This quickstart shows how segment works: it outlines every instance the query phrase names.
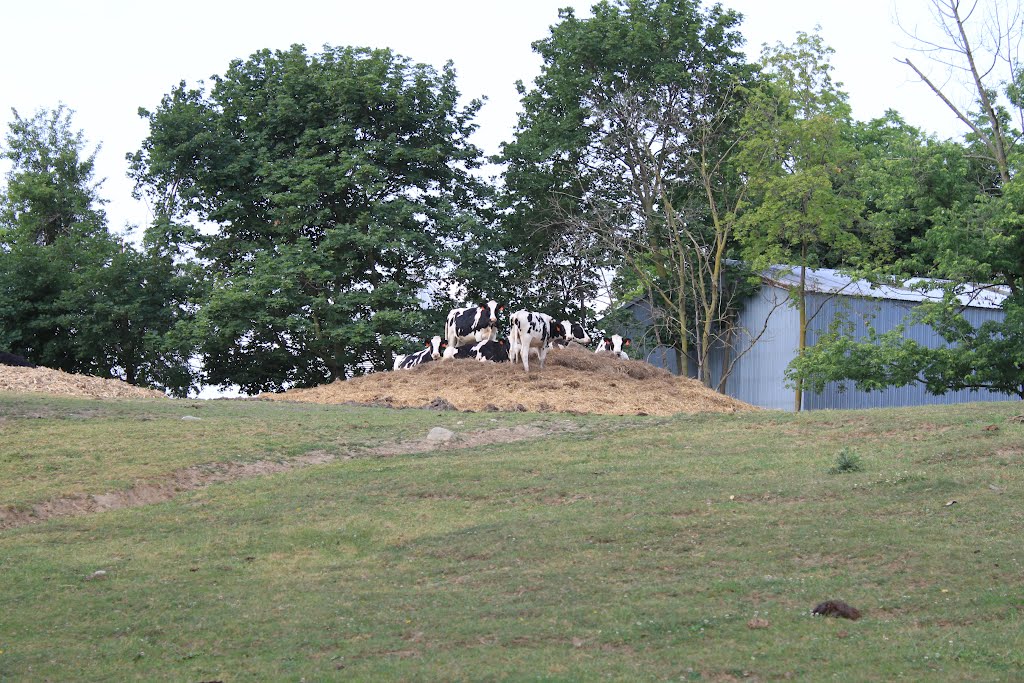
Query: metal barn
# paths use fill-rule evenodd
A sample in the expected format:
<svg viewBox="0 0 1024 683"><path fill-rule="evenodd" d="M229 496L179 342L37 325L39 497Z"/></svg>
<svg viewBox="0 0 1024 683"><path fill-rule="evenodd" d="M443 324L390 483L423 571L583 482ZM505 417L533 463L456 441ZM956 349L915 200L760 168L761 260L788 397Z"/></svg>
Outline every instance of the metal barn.
<svg viewBox="0 0 1024 683"><path fill-rule="evenodd" d="M799 312L790 302L790 291L799 284L799 269L786 266L774 268L762 274L762 288L746 302L738 320L739 332L732 348L743 349L760 332L760 339L737 361L725 387L727 395L761 407L794 411L795 391L786 385L785 370L798 349ZM807 270L808 346L813 345L818 337L827 332L836 316L841 314L854 325L854 335L866 337L868 321L879 334L907 322L909 313L924 300L941 299L940 291L922 291L909 282L906 287L874 286L865 281L855 280L832 269ZM1016 396L984 390L963 390L938 396L930 395L921 384L868 392L856 390L850 383L843 392L833 382L821 393L804 392L801 406L803 410L825 409L873 408L1002 400L1018 400ZM976 326L987 320L999 320L1004 316L1000 307L1008 292L986 287L962 298L966 318ZM675 355L656 345L637 349L650 362L678 373ZM933 347L946 343L928 325L914 324L907 327L906 334L923 345ZM638 302L631 302L634 316L641 325L650 319L650 311ZM717 348L711 364L719 376L711 379L717 384L727 351Z"/></svg>

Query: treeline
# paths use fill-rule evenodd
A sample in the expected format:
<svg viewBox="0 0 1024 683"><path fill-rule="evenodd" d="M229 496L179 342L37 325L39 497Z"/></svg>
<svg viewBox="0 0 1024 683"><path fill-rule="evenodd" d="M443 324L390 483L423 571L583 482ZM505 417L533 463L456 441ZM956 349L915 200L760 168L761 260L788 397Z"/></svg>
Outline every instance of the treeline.
<svg viewBox="0 0 1024 683"><path fill-rule="evenodd" d="M208 86L179 83L152 110L140 109L150 133L129 161L136 191L155 211L139 244L110 233L93 173L94 158L63 107L14 120L1 154L13 163L0 199L0 347L50 367L124 379L182 396L203 384L240 386L247 393L313 385L391 365L392 358L441 328L451 285L465 289L469 301L488 300L594 321L593 303L612 273L611 291L619 302L645 295L657 311L656 333L710 381L710 349L728 339L730 324L757 271L770 264L841 268L872 278L940 277L951 291L946 303L920 307L939 335L958 345L956 354L917 347L895 333L860 343L836 333L803 350L792 369L797 386L847 378L865 387L923 381L936 391L977 385L1020 393L1024 363L1024 322L1019 291L1024 281L1024 199L1018 173L1022 103L1019 65L1008 59L972 79L971 108L958 112L969 132L961 141L941 140L906 123L896 111L868 122L854 121L846 95L832 77L831 50L817 34L798 34L794 42L766 47L759 61L745 59L739 13L689 0L604 0L584 19L564 9L549 35L533 44L544 64L533 84L519 83L523 108L513 135L496 158L486 159L470 142L479 100L462 105L453 64L435 68L385 50L349 48L265 50L233 63ZM954 289L971 281L1000 285L1010 290L1004 322L975 330L960 317ZM953 0L932 0L953 35L971 36L991 26L971 24ZM949 49L970 74L980 55L967 39ZM484 179L480 168L489 161L503 169L495 181ZM792 302L803 310L803 292L796 290Z"/></svg>

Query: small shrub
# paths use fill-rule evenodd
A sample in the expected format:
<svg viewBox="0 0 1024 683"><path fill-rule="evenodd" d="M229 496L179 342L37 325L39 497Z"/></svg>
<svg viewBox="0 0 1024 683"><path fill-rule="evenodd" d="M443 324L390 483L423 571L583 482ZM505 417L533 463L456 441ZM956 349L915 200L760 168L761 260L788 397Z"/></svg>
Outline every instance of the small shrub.
<svg viewBox="0 0 1024 683"><path fill-rule="evenodd" d="M835 465L829 471L830 474L837 474L861 471L863 467L860 456L853 450L843 447L837 454Z"/></svg>

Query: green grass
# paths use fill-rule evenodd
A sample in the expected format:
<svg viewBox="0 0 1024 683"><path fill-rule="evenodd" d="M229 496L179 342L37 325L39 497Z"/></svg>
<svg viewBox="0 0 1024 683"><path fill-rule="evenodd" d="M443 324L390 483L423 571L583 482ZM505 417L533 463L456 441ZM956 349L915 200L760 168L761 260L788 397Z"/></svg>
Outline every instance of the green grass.
<svg viewBox="0 0 1024 683"><path fill-rule="evenodd" d="M496 426L494 414L379 409L261 401L209 401L189 400L105 401L55 398L42 395L0 393L0 480L4 485L0 504L23 508L38 501L80 493L94 494L127 488L139 479L151 479L196 464L289 459L315 450L335 454L357 454L380 444L422 437L432 426L443 426L459 432ZM548 423L565 419L559 415L503 414L500 424ZM582 418L580 424L601 423L600 418Z"/></svg>
<svg viewBox="0 0 1024 683"><path fill-rule="evenodd" d="M0 397L0 469L4 503L11 485L22 505L81 486L78 480L109 485L153 468L168 470L198 461L244 459L256 451L288 457L309 449L342 448L419 434L437 423L457 429L571 419L582 425L573 435L481 448L345 461L203 489L160 504L0 531L0 680L734 680L1017 680L1024 665L1024 578L1019 538L1024 515L1024 426L1006 419L1022 411L1019 403L882 411L622 418L436 413L244 402L200 403L201 422L176 422L191 403L32 402ZM89 473L88 457L38 448L33 459L65 482L35 491L14 480L9 434L20 452L62 430L88 444L119 443L101 456L105 468L124 468L124 474ZM846 600L866 615L857 622L809 616L815 604L829 598ZM827 472L841 448L857 450L864 468L835 477ZM204 433L175 437L175 432L201 425ZM89 408L100 412L85 419L70 416ZM747 627L754 617L768 621L766 628Z"/></svg>

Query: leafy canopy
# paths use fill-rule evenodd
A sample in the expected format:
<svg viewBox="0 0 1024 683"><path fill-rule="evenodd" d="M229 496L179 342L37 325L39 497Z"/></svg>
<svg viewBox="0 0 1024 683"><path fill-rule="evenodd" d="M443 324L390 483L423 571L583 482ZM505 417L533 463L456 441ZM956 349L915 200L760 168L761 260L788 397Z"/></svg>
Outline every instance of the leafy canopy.
<svg viewBox="0 0 1024 683"><path fill-rule="evenodd" d="M237 384L249 392L311 385L390 365L393 352L440 329L421 306L422 289L446 267L446 249L472 228L478 187L468 172L478 165L479 151L468 142L479 101L461 107L451 63L439 71L384 50L327 47L316 55L297 45L285 51L264 50L232 63L224 75L215 77L210 91L178 84L155 111L139 112L150 124L150 135L132 161L138 192L149 195L175 219L192 215L212 225L211 233L200 240L197 254L209 264L212 283L210 299L200 315L207 380L216 384Z"/></svg>

